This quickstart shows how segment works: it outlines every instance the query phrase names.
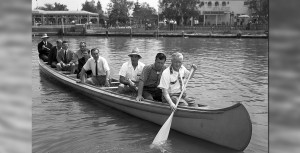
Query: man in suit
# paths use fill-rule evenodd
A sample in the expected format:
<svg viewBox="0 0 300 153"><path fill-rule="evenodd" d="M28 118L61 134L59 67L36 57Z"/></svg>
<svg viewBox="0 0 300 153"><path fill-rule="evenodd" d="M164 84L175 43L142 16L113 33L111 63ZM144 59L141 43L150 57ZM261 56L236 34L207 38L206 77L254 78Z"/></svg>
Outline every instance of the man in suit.
<svg viewBox="0 0 300 153"><path fill-rule="evenodd" d="M52 47L52 44L51 43L47 41L49 37L49 36L46 35L48 34L44 34L41 38L42 40L38 45L39 58L43 60L45 62L49 61L48 60L48 56L50 51Z"/></svg>
<svg viewBox="0 0 300 153"><path fill-rule="evenodd" d="M52 48L50 51L48 58L48 66L49 64L52 68L56 68L57 62L58 64L57 57L57 52L62 49L62 40L60 39L59 38L56 42L57 45L53 47Z"/></svg>
<svg viewBox="0 0 300 153"><path fill-rule="evenodd" d="M58 71L69 71L72 73L70 74L74 74L75 70L75 63L73 59L74 55L74 52L68 49L69 46L67 41L63 41L62 44L62 49L58 51L57 56L57 60L58 62L56 66Z"/></svg>

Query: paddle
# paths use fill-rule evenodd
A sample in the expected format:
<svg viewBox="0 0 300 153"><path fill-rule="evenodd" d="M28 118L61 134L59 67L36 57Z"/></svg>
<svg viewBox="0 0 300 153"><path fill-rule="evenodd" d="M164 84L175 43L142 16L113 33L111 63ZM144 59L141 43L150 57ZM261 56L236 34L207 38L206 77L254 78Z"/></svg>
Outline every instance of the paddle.
<svg viewBox="0 0 300 153"><path fill-rule="evenodd" d="M169 117L162 127L159 131L152 143L152 145L158 145L163 142L167 140L169 133L173 117L173 116L175 112L176 111L172 111L171 115ZM180 95L176 103L176 109L178 105L180 100L187 85L190 79L190 78L194 71L194 70L193 66L186 82L183 87L183 90L182 90Z"/></svg>

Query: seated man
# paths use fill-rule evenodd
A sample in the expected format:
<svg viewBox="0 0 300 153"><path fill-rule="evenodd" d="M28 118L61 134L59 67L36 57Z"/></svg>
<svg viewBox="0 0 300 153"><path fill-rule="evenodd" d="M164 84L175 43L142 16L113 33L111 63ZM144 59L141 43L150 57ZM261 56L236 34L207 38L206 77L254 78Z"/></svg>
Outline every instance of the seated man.
<svg viewBox="0 0 300 153"><path fill-rule="evenodd" d="M143 70L139 81L138 94L136 100L139 101L143 100L144 98L147 99L151 100L162 101L162 91L159 87L158 89L157 87L160 82L161 75L164 69L166 69L166 66L164 65L166 61L166 56L162 53L157 53L156 57L155 58L155 63L150 65L145 66Z"/></svg>
<svg viewBox="0 0 300 153"><path fill-rule="evenodd" d="M56 65L58 71L70 71L71 74L74 74L75 70L75 64L73 60L74 52L68 49L68 45L69 46L67 41L63 41L62 44L62 48L59 52L58 50L57 57L57 62L58 60L57 67Z"/></svg>
<svg viewBox="0 0 300 153"><path fill-rule="evenodd" d="M139 62L139 59L143 58L140 56L138 48L134 48L131 53L128 56L132 59L128 62L125 62L122 66L119 72L120 77L119 82L120 80L120 84L118 88L118 92L121 93L128 92L137 91L138 89L139 76L141 75L144 65L143 63Z"/></svg>
<svg viewBox="0 0 300 153"><path fill-rule="evenodd" d="M41 38L42 40L38 45L39 58L43 60L44 62L48 62L48 56L50 51L52 47L52 44L51 43L47 41L49 37L49 36L46 35L48 34L44 34Z"/></svg>
<svg viewBox="0 0 300 153"><path fill-rule="evenodd" d="M162 101L164 102L168 102L172 110L173 111L177 110L176 109L175 105L183 89L184 83L185 81L188 77L190 72L182 65L183 60L183 56L181 53L177 52L173 54L172 53L171 66L165 69L162 74L160 82L161 83L157 86L162 89L163 93ZM184 90L184 94L180 100L180 105L184 105L186 106L190 104L186 103L191 101L190 99L186 97L186 94ZM193 64L192 66L196 71L197 67L197 66ZM194 74L192 74L191 77L192 78Z"/></svg>
<svg viewBox="0 0 300 153"><path fill-rule="evenodd" d="M49 64L52 68L56 68L57 62L58 64L57 57L57 53L61 48L62 50L62 40L60 39L59 38L56 42L57 45L53 47L52 48L50 51L48 58L48 66Z"/></svg>
<svg viewBox="0 0 300 153"><path fill-rule="evenodd" d="M80 82L82 83L86 83L97 86L103 86L103 85L107 87L110 86L109 82L110 74L110 70L107 62L103 57L99 56L99 49L95 48L94 47L91 51L91 54L93 58L89 58L81 70L80 75ZM94 75L90 78L86 79L86 75L85 75L88 70L91 70L93 74Z"/></svg>
<svg viewBox="0 0 300 153"><path fill-rule="evenodd" d="M77 78L80 78L80 73L82 69L82 68L90 57L91 57L90 55L90 51L88 50L86 50L82 52L83 56L83 57L79 59L78 60L78 65ZM89 69L86 73L87 76L85 77L88 77L92 75L92 71L90 70Z"/></svg>
<svg viewBox="0 0 300 153"><path fill-rule="evenodd" d="M78 68L78 63L79 65L78 60L81 59L84 55L82 54L85 54L83 53L87 51L90 55L90 50L86 48L86 43L84 42L80 42L79 47L81 48L77 51L76 51L73 58L75 62L76 68L78 73L80 73L80 70Z"/></svg>

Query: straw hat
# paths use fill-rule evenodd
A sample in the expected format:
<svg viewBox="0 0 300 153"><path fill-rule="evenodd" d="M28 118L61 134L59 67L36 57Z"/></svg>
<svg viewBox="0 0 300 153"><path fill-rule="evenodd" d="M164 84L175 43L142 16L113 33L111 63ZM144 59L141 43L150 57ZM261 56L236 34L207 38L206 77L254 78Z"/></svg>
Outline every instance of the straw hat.
<svg viewBox="0 0 300 153"><path fill-rule="evenodd" d="M134 48L130 54L128 54L129 57L133 55L138 55L140 59L141 58L142 58L140 54L139 53L139 49L138 48Z"/></svg>
<svg viewBox="0 0 300 153"><path fill-rule="evenodd" d="M49 35L48 37L46 33L44 34L43 34L41 38L43 39L44 38L49 38Z"/></svg>

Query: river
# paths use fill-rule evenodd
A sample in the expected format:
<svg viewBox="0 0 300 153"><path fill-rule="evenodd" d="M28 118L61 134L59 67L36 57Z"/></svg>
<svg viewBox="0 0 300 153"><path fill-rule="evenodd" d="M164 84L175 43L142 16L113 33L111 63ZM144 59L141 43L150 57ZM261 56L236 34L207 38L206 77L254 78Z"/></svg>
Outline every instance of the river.
<svg viewBox="0 0 300 153"><path fill-rule="evenodd" d="M268 152L268 39L260 39L188 38L146 38L112 37L108 38L102 37L61 37L53 36L48 39L54 45L58 38L71 42L69 48L74 51L78 50L80 41L86 41L89 49L96 47L100 48L100 55L107 59L113 77L118 77L118 72L122 64L129 60L128 54L134 47L138 47L142 57L140 61L147 65L154 62L156 53L162 52L167 55L166 65L170 64L171 54L177 51L183 52L184 58L183 65L189 69L191 64L197 64L198 68L194 77L188 85L187 90L189 96L196 99L199 103L222 108L238 102L243 103L250 115L252 121L253 133L250 143L243 153L261 153ZM211 153L217 152L228 153L235 151L173 131L170 132L168 145L162 150L150 149L150 145L161 126L142 120L104 105L95 103L88 97L79 94L71 89L52 82L42 77L38 65L37 43L41 41L40 37L32 37L32 43L32 148L34 153L59 153L63 152L82 153L137 153L148 152L196 153L200 152Z"/></svg>

